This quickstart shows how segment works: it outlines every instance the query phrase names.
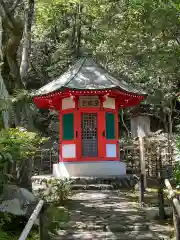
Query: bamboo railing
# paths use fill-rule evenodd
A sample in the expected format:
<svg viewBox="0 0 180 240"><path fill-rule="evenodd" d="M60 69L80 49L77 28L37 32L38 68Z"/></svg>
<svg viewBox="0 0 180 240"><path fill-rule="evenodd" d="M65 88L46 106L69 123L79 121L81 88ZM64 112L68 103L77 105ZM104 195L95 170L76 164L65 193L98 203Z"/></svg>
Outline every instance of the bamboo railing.
<svg viewBox="0 0 180 240"><path fill-rule="evenodd" d="M175 192L172 187L169 180L168 179L164 179L162 174L161 167L161 159L159 159L160 164L159 165L160 168L159 169L157 177L158 181L158 201L159 213L159 217L161 220L165 220L166 218L165 208L164 197L165 197L164 190L167 190L168 194L168 197L171 201L173 213L173 221L175 233L175 238L176 240L180 240L180 206L179 195L175 193ZM143 178L134 174L134 178L139 182L139 202L141 207L143 207L145 206L144 201L144 196L145 190L143 187Z"/></svg>
<svg viewBox="0 0 180 240"><path fill-rule="evenodd" d="M45 223L46 223L45 215L45 211L47 207L47 205L44 200L40 200L36 206L27 223L18 240L26 240L32 228L35 223L35 222L39 215L39 240L48 240L48 230ZM45 196L48 196L50 194L52 187L50 186L47 190L45 194Z"/></svg>
<svg viewBox="0 0 180 240"><path fill-rule="evenodd" d="M165 179L165 184L167 191L168 189L169 198L171 199L173 211L173 218L175 233L175 238L176 240L180 240L180 207L179 196L177 196L177 195L173 190L171 185L168 179Z"/></svg>

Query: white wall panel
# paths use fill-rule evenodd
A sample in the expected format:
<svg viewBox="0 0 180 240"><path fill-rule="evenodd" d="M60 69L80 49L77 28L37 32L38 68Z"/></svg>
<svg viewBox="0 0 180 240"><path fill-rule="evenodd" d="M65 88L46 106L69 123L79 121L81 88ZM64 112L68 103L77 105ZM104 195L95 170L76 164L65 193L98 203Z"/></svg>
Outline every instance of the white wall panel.
<svg viewBox="0 0 180 240"><path fill-rule="evenodd" d="M103 107L106 108L115 109L115 99L113 98L108 97L103 103Z"/></svg>
<svg viewBox="0 0 180 240"><path fill-rule="evenodd" d="M116 150L116 144L106 144L106 157L116 157L116 153L117 155Z"/></svg>
<svg viewBox="0 0 180 240"><path fill-rule="evenodd" d="M63 110L73 108L75 108L75 102L70 98L66 98L62 99L62 108Z"/></svg>
<svg viewBox="0 0 180 240"><path fill-rule="evenodd" d="M63 144L62 147L62 158L75 158L76 156L76 145L74 144Z"/></svg>

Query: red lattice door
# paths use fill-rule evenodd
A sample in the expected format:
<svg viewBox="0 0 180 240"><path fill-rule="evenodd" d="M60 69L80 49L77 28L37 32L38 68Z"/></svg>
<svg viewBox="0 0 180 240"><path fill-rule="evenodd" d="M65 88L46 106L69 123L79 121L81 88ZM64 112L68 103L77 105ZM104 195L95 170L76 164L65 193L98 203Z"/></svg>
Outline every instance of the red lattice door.
<svg viewBox="0 0 180 240"><path fill-rule="evenodd" d="M81 118L81 145L82 157L98 157L98 141L97 122L97 113L82 113Z"/></svg>

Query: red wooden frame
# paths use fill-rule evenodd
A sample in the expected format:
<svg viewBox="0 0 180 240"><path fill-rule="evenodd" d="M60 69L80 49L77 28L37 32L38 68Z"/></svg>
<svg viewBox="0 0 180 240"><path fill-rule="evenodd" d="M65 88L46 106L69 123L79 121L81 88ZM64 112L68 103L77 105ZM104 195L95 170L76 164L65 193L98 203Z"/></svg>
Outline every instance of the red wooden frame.
<svg viewBox="0 0 180 240"><path fill-rule="evenodd" d="M119 161L118 130L118 115L117 100L116 103L116 107L115 109L105 108L103 106L103 101L101 98L101 103L100 107L94 108L96 107L90 108L79 108L78 105L78 97L76 97L75 100L75 108L67 109L63 110L60 107L60 147L59 145L60 152L59 157L61 162L75 162L96 161ZM81 117L82 113L97 113L97 118L98 140L98 156L96 157L82 157L82 151L81 130ZM74 139L72 140L63 140L62 138L63 134L62 123L62 118L63 114L67 114L68 113L74 113ZM102 136L103 130L104 132L106 127L106 123L105 116L106 112L111 112L115 114L115 139L106 139L106 137ZM62 158L62 145L64 144L76 144L76 157L74 158ZM116 144L116 157L106 157L106 144Z"/></svg>
<svg viewBox="0 0 180 240"><path fill-rule="evenodd" d="M60 162L71 161L77 161L77 148L76 151L76 157L74 158L63 158L62 155L62 148L63 144L76 144L76 131L75 118L76 120L75 113L75 108L73 108L69 109L61 110L60 113L59 117L60 121L60 133L59 140L60 138L59 143L59 160ZM72 140L63 140L62 135L63 137L63 135L62 118L64 114L68 114L69 113L73 113L74 115L74 139Z"/></svg>
<svg viewBox="0 0 180 240"><path fill-rule="evenodd" d="M78 134L78 140L79 144L78 145L78 149L77 149L80 154L79 153L80 157L78 160L79 161L94 161L101 160L101 158L100 154L102 146L100 145L101 137L99 135L99 123L100 119L99 115L100 109L99 106L97 109L91 108L83 108L79 109L79 114L80 112L78 122L78 129L81 129L81 120L82 120L81 118L83 113L97 113L97 121L98 137L98 144L97 142L98 146L98 156L96 157L83 157L82 154L82 144L81 131L78 132L81 134Z"/></svg>
<svg viewBox="0 0 180 240"><path fill-rule="evenodd" d="M37 96L33 98L34 102L38 108L51 109L55 109L59 111L60 115L59 120L60 118L60 138L59 145L60 143L59 150L60 150L59 157L60 161L74 161L72 162L79 161L107 161L111 160L115 161L119 161L119 154L118 131L118 109L127 107L131 107L136 105L140 103L144 98L145 96L123 91L122 89L116 88L117 89L95 90L77 90L65 89L60 92L51 93L46 95L41 96ZM98 157L94 158L82 158L81 153L81 112L96 112L98 115L98 127L97 125L98 131ZM67 113L74 113L74 140L62 140L62 115ZM116 134L116 138L112 140L107 139L104 137L102 137L102 133L105 129L106 125L105 120L105 112L112 112L115 114ZM79 108L78 103L79 96L99 96L100 100L100 107L86 108ZM76 144L76 158L68 158L62 159L62 144ZM108 143L116 144L117 153L116 158L106 158L106 144ZM75 101L75 108L68 109L62 110L62 99L70 97ZM113 109L104 108L102 103L106 100L106 96L110 97L115 98L116 107ZM79 134L76 137L76 131Z"/></svg>
<svg viewBox="0 0 180 240"><path fill-rule="evenodd" d="M118 108L126 107L130 107L134 106L138 104L143 100L145 96L143 95L139 95L134 93L128 92L126 92L120 89L116 88L117 89L97 90L77 90L65 89L64 91L60 92L51 93L46 95L41 96L37 96L33 98L34 102L38 108L53 109L60 110L59 105L60 107L60 100L64 98L70 97L77 98L80 96L96 96L98 95L102 99L106 96L113 97L117 100L118 104Z"/></svg>

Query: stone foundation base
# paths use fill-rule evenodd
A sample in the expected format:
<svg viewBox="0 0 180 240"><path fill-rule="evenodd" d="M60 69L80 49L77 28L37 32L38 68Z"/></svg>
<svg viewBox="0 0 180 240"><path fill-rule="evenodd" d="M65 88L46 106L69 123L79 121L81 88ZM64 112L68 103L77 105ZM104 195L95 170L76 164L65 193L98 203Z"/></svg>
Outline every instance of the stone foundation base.
<svg viewBox="0 0 180 240"><path fill-rule="evenodd" d="M101 161L97 162L63 162L55 164L53 164L53 176L57 178L62 178L67 177L65 178L74 177L115 177L122 176L126 175L126 167L125 163L117 161Z"/></svg>

